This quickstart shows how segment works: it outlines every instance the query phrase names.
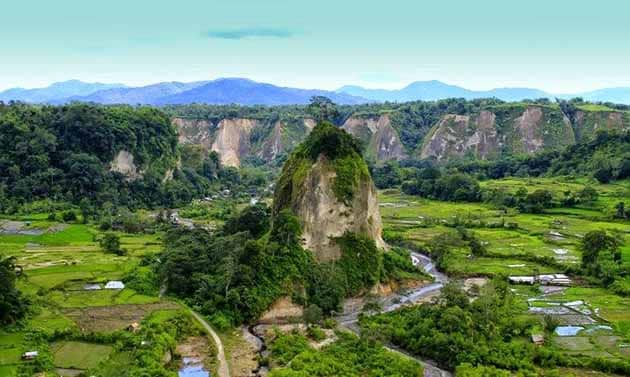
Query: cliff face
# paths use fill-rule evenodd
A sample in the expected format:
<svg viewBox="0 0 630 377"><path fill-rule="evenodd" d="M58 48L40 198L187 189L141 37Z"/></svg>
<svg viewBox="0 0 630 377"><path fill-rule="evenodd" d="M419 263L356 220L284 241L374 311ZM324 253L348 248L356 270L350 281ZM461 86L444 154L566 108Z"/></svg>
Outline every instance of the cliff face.
<svg viewBox="0 0 630 377"><path fill-rule="evenodd" d="M180 144L200 145L206 150L212 150L218 153L224 166L239 167L244 157L256 156L266 161L271 161L283 154L289 152L306 137L315 126L315 122L309 118L294 120L289 122L280 120L270 123L254 119L242 118L223 119L214 124L210 120L200 119L175 118L171 121L178 131Z"/></svg>
<svg viewBox="0 0 630 377"><path fill-rule="evenodd" d="M258 124L257 120L245 119L223 119L218 125L216 137L212 145L211 149L219 154L221 162L224 166L239 167L241 163L241 159L249 153L251 147L250 142L250 136L252 131Z"/></svg>
<svg viewBox="0 0 630 377"><path fill-rule="evenodd" d="M426 137L420 151L420 158L435 158L439 160L468 156L484 159L498 158L502 153L525 154L532 154L543 150L559 148L575 143L575 136L569 119L558 110L534 106L516 106L485 110L473 115L444 115Z"/></svg>
<svg viewBox="0 0 630 377"><path fill-rule="evenodd" d="M118 172L119 173L126 177L127 180L134 180L141 177L142 173L138 171L138 169L134 161L134 156L129 152L125 150L121 150L116 156L110 165L110 171Z"/></svg>
<svg viewBox="0 0 630 377"><path fill-rule="evenodd" d="M576 137L576 140L581 141L590 138L599 130L620 130L630 128L630 114L613 111L589 111L579 110L574 114L573 125Z"/></svg>
<svg viewBox="0 0 630 377"><path fill-rule="evenodd" d="M173 118L172 123L176 128L178 132L178 140L180 144L191 144L204 146L207 150L212 144L212 138L215 127L210 121L202 119Z"/></svg>
<svg viewBox="0 0 630 377"><path fill-rule="evenodd" d="M434 157L440 160L455 156L460 157L470 151L481 158L486 159L498 153L500 146L497 139L496 120L496 115L488 111L482 111L478 116L448 115L444 116L428 136L421 151L421 158L427 158Z"/></svg>
<svg viewBox="0 0 630 377"><path fill-rule="evenodd" d="M362 234L375 241L376 245L381 248L386 247L381 237L382 225L377 200L377 193L363 158L354 150L335 156L323 150L308 150L303 143L291 156L285 165L277 187L274 202L274 213L288 208L299 218L303 231L302 238L304 247L313 252L317 260L321 262L335 260L341 258L341 250L335 239L347 232ZM331 146L332 151L338 150L334 138L350 138L346 133L331 125L320 125L312 133L324 134L326 139L315 142L309 137L304 144Z"/></svg>
<svg viewBox="0 0 630 377"><path fill-rule="evenodd" d="M397 132L392 126L389 115L382 115L377 117L366 117L354 116L347 119L342 128L347 132L362 141L367 147L366 153L369 158L373 158L377 161L400 160L407 157L403 144L400 140Z"/></svg>
<svg viewBox="0 0 630 377"><path fill-rule="evenodd" d="M311 132L315 125L314 120L308 118L295 121L289 122L277 121L273 126L270 132L263 137L262 145L259 148L257 155L265 161L272 161L281 155L289 152L295 148Z"/></svg>

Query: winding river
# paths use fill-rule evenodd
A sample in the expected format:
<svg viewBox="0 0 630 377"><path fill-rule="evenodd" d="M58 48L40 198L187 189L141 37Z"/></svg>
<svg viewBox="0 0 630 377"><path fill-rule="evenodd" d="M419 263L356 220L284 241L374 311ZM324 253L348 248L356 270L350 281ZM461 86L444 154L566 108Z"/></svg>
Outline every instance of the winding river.
<svg viewBox="0 0 630 377"><path fill-rule="evenodd" d="M383 309L380 313L394 311L406 305L413 305L426 298L438 294L441 289L448 280L447 276L437 270L433 261L427 256L419 253L411 252L410 254L413 264L420 267L434 279L434 282L425 286L409 289L401 293L394 293L380 298L380 304ZM351 303L349 299L344 306L344 312L334 317L340 326L359 334L358 317L362 313L363 303ZM392 345L386 347L392 351L413 359L424 365L424 377L452 377L452 373L441 369L433 362L408 353ZM260 356L266 356L267 350L264 338L257 333L255 326L243 327L244 335L250 344L254 346ZM257 377L266 375L267 371L266 367L260 367L256 370L251 372Z"/></svg>

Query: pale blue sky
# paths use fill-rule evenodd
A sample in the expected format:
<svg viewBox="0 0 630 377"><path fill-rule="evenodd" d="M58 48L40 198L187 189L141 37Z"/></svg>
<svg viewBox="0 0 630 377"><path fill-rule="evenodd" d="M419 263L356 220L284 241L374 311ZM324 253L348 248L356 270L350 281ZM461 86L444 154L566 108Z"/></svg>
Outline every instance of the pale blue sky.
<svg viewBox="0 0 630 377"><path fill-rule="evenodd" d="M346 84L357 84L372 87L400 87L412 81L436 79L474 89L508 86L528 86L555 92L574 92L612 86L630 86L630 0L583 1L579 0L441 0L437 1L405 0L372 1L368 0L181 0L177 1L143 0L19 0L0 5L0 90L15 86L36 87L62 80L73 79L141 85L166 80L189 81L228 77L243 77L284 85L333 89Z"/></svg>

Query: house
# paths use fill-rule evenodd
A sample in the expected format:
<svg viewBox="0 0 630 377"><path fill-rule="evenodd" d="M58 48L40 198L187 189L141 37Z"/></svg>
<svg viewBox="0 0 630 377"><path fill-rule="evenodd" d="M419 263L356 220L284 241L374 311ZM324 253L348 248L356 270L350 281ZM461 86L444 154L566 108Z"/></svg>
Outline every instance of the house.
<svg viewBox="0 0 630 377"><path fill-rule="evenodd" d="M531 336L532 343L533 343L536 345L544 345L544 336L540 334L535 334Z"/></svg>
<svg viewBox="0 0 630 377"><path fill-rule="evenodd" d="M514 284L528 284L533 285L535 282L535 278L532 276L509 276L509 281Z"/></svg>
<svg viewBox="0 0 630 377"><path fill-rule="evenodd" d="M125 287L124 283L120 281L110 281L105 285L105 289L109 289L118 290L124 289Z"/></svg>
<svg viewBox="0 0 630 377"><path fill-rule="evenodd" d="M83 289L86 290L90 291L95 290L101 290L101 285L99 284L90 284L92 283L84 285Z"/></svg>
<svg viewBox="0 0 630 377"><path fill-rule="evenodd" d="M38 351L28 351L30 352L26 352L21 356L22 360L32 360L38 357Z"/></svg>

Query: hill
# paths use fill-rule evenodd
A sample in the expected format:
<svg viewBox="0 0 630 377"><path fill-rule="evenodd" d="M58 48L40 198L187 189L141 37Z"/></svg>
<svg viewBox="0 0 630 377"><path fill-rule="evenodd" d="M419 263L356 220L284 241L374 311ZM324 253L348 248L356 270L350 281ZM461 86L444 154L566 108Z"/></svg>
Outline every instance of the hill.
<svg viewBox="0 0 630 377"><path fill-rule="evenodd" d="M124 88L125 86L121 84L88 83L77 80L70 80L56 83L44 88L31 89L15 88L0 92L0 101L6 102L13 101L19 101L29 103L43 103L56 102L62 99L78 96L87 96L102 90L108 90L116 88Z"/></svg>
<svg viewBox="0 0 630 377"><path fill-rule="evenodd" d="M368 89L357 86L345 86L337 90L337 92L350 94L372 100L385 102L386 101L394 102L423 101L432 101L450 98L476 99L481 98L495 98L507 101L518 101L526 99L551 98L551 95L540 90L528 88L501 88L484 91L476 91L453 85L446 84L440 81L434 80L429 81L420 81L414 82L403 88L398 90Z"/></svg>
<svg viewBox="0 0 630 377"><path fill-rule="evenodd" d="M273 213L278 214L287 208L299 218L303 231L303 246L313 252L319 261L327 261L339 259L342 255L342 244L338 243L338 239L350 233L360 234L375 242L378 247L386 246L381 237L381 220L376 197L377 193L366 164L361 155L360 147L351 136L329 123L317 125L304 142L293 152L283 168L275 193Z"/></svg>

